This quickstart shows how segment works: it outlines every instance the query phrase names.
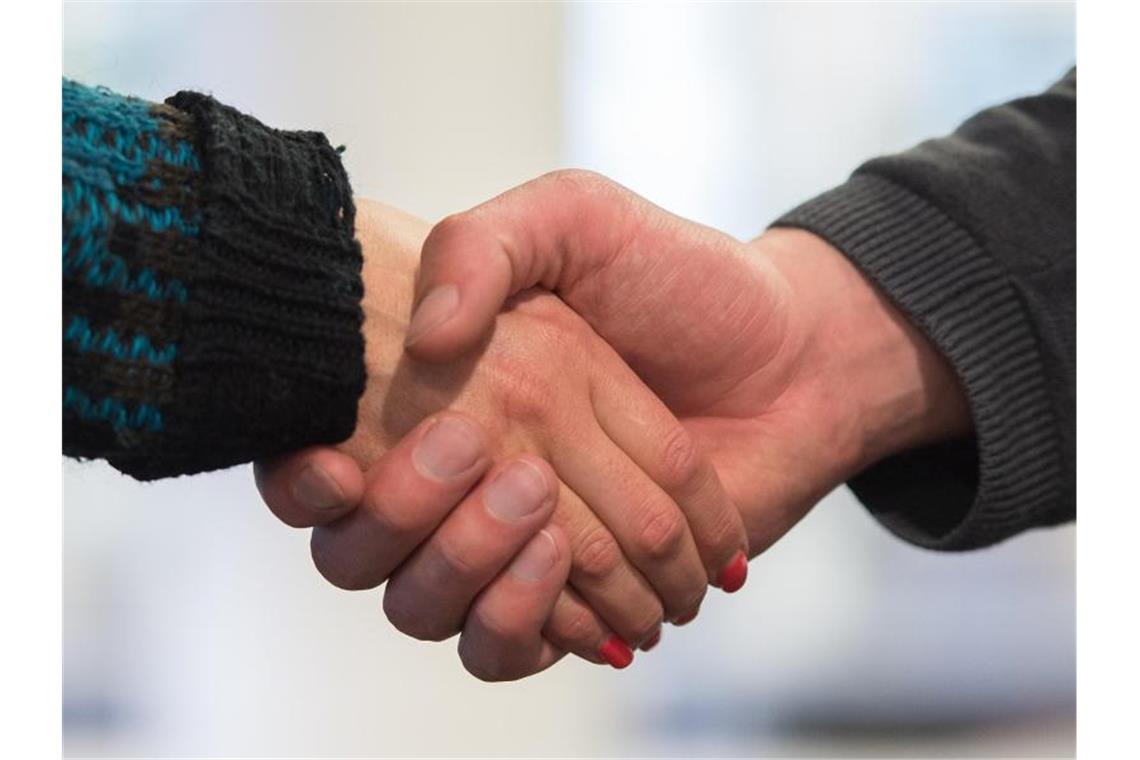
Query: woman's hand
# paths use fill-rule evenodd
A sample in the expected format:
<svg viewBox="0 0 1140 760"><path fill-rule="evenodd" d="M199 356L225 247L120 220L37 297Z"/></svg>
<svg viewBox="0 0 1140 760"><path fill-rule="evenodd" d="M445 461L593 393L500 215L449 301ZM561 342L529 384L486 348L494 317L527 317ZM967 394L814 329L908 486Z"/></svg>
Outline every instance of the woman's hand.
<svg viewBox="0 0 1140 760"><path fill-rule="evenodd" d="M414 554L421 569L426 558L415 552L426 534L472 543L471 560L459 568L436 565L437 584L412 599L413 607L399 612L390 607L396 597L385 594L385 611L409 633L440 624L431 618L438 611L453 620L456 606L464 609L461 655L468 669L489 681L519 678L543 670L562 656L575 629L556 623L565 630L560 648L542 634L564 590L569 571L570 549L564 531L548 522L555 505L553 499L541 499L537 510L511 519L497 519L489 508L503 501L492 494L510 466L534 467L546 478L544 462L523 456L483 477L491 466L485 438L475 422L456 412L445 412L429 417L380 457L364 476L357 462L334 448L318 447L255 466L258 485L267 504L285 523L297 527L314 527L313 554L317 566L340 587L357 588L394 572L392 583L417 576L398 567ZM584 620L574 641L575 648L594 661L609 635L584 603L576 613ZM485 589L471 587L471 572L479 568L504 568ZM612 642L605 651L619 666L629 654Z"/></svg>
<svg viewBox="0 0 1140 760"><path fill-rule="evenodd" d="M400 629L419 638L444 638L465 627L461 650L468 667L485 677L517 677L547 666L565 650L623 665L629 658L611 632L636 645L654 641L663 619L685 619L695 614L710 579L734 591L743 582L745 538L738 514L725 496L714 469L697 451L689 434L595 332L552 295L524 294L498 320L493 336L446 368L421 363L402 353L417 253L428 225L375 204L362 204L358 229L365 251L365 333L369 385L360 403L357 433L340 448L364 466L375 463L368 486L331 452L319 450L278 464L273 477L260 478L266 501L289 523L319 525L313 538L314 559L326 577L344 588L371 588L390 576L384 610ZM334 483L327 502L350 506L363 493L363 508L350 513L300 509L298 497L320 493L329 480L307 468L317 462ZM535 624L545 622L545 644L521 646L518 620L503 620L526 608L526 630L536 633ZM541 583L521 588L519 578L534 572L543 551L551 561ZM500 573L508 561L526 543L516 562L531 558L531 573ZM447 430L445 453L422 453L432 434ZM463 413L415 427L425 417L446 408ZM448 510L494 461L496 466L453 511ZM281 488L286 474L304 475L299 492ZM571 587L560 591L559 568L567 565ZM501 650L526 650L526 656L505 659ZM436 489L424 489L423 477L435 479ZM553 527L536 534L553 512ZM550 609L533 612L536 598Z"/></svg>

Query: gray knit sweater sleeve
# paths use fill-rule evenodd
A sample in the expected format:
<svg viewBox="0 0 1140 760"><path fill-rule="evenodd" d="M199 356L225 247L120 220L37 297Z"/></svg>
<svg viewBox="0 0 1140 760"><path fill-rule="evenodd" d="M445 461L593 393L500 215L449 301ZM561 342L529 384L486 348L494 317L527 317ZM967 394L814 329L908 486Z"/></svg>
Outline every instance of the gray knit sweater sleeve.
<svg viewBox="0 0 1140 760"><path fill-rule="evenodd" d="M1075 336L1076 68L1046 92L982 111L945 138L927 141L904 153L875 159L861 166L848 182L794 209L775 223L810 230L842 250L931 340L948 359L966 390L976 430L972 437L903 453L872 466L849 482L856 495L886 527L910 542L935 549L963 550L992 544L1025 530L1075 519L1075 430L1076 340Z"/></svg>

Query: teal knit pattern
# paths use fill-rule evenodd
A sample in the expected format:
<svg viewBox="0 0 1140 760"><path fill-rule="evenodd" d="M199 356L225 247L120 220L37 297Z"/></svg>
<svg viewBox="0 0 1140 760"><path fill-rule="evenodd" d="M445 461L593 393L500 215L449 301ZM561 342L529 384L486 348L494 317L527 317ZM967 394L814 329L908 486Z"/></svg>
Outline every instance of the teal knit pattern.
<svg viewBox="0 0 1140 760"><path fill-rule="evenodd" d="M65 293L63 413L69 439L83 449L103 449L138 445L140 436L160 434L164 427L163 409L170 387L179 344L169 335L140 332L138 314L150 315L140 322L169 334L188 298L187 287L175 271L185 263L146 256L147 241L163 240L163 248L176 247L177 238L193 239L198 235L200 216L190 190L201 167L195 147L186 136L189 121L170 108L64 80L62 90L62 273Z"/></svg>
<svg viewBox="0 0 1140 760"><path fill-rule="evenodd" d="M63 449L68 456L103 460L135 478L150 479L206 471L347 438L355 428L357 400L364 386L361 260L350 186L338 153L320 132L278 131L205 95L182 90L162 103L151 103L65 80L62 86Z"/></svg>

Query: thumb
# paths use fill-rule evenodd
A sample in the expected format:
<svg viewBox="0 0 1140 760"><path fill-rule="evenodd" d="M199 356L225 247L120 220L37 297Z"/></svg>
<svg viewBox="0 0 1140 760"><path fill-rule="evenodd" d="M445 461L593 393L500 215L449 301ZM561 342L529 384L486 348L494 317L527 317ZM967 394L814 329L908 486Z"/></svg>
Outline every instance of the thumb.
<svg viewBox="0 0 1140 760"><path fill-rule="evenodd" d="M447 361L474 347L488 333L508 297L537 285L558 294L616 257L635 230L643 200L613 181L591 172L570 170L551 173L530 181L468 211L447 217L432 228L423 246L412 317L406 341L407 351L420 360Z"/></svg>

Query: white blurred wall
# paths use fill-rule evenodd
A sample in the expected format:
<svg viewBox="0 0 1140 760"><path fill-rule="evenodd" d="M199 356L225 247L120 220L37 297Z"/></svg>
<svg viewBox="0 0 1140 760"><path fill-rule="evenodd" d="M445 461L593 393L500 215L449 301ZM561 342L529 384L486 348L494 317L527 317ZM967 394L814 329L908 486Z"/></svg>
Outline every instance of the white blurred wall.
<svg viewBox="0 0 1140 760"><path fill-rule="evenodd" d="M259 502L248 468L148 485L139 485L101 465L65 463L65 730L69 755L541 755L766 753L995 755L1071 753L1073 686L1073 528L1034 533L987 552L949 557L914 550L885 535L843 489L830 497L778 547L754 561L748 587L733 599L711 594L696 624L666 631L662 645L622 673L569 661L526 683L488 686L464 674L451 644L420 644L393 632L379 611L379 593L341 593L323 582L308 561L307 535L279 525ZM711 5L292 4L66 4L63 69L68 76L157 100L184 87L205 90L275 126L320 129L348 148L346 162L356 189L433 220L559 165L580 165L601 170L670 209L743 237L755 234L780 211L845 177L861 160L942 132L982 106L1044 87L1074 60L1072 7L1061 4Z"/></svg>

